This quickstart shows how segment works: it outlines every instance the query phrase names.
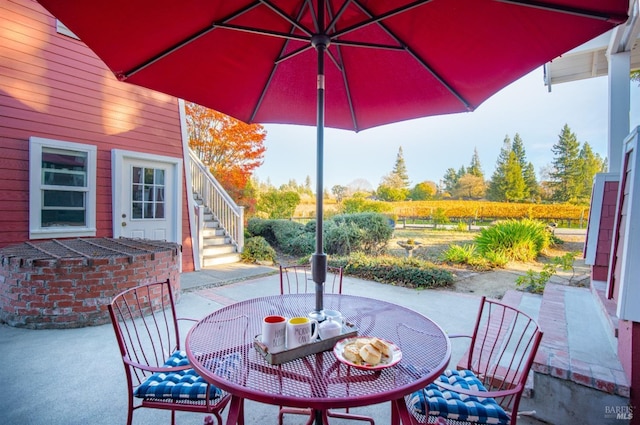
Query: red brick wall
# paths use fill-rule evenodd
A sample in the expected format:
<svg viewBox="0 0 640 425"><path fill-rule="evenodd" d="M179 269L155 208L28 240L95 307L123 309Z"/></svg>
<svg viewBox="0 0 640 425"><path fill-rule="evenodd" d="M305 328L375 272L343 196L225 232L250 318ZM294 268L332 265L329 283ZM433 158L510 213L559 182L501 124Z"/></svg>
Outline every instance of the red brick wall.
<svg viewBox="0 0 640 425"><path fill-rule="evenodd" d="M619 181L606 181L604 187L603 205L600 220L595 262L592 268L592 280L607 281L608 277L609 260L611 252L614 225L616 217L616 207Z"/></svg>
<svg viewBox="0 0 640 425"><path fill-rule="evenodd" d="M36 329L51 328L70 328L103 324L109 321L107 306L113 296L125 290L142 284L170 279L176 301L179 294L179 266L180 256L173 250L137 256L130 262L128 257L116 257L87 260L83 258L71 259L26 261L19 258L4 259L0 269L0 322L4 322L12 326Z"/></svg>

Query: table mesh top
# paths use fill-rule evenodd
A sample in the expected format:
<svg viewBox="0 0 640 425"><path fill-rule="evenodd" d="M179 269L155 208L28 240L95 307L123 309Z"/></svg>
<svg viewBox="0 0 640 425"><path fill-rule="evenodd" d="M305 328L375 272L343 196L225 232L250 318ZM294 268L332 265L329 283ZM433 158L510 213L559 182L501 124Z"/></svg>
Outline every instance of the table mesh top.
<svg viewBox="0 0 640 425"><path fill-rule="evenodd" d="M187 344L195 368L204 377L227 391L258 401L302 407L331 408L371 404L397 398L423 386L439 375L448 362L450 354L449 340L438 325L419 313L384 301L354 296L324 294L324 308L341 311L346 321L354 324L358 330L358 336L375 336L395 343L402 350L402 359L397 365L378 371L362 370L340 363L331 350L314 354L279 365L270 365L254 348L252 339L261 332L261 321L264 316L277 314L287 317L306 316L315 307L315 296L311 293L257 298L231 305L216 311L197 324L189 333ZM241 361L240 367L233 373L215 374L216 365L230 356Z"/></svg>

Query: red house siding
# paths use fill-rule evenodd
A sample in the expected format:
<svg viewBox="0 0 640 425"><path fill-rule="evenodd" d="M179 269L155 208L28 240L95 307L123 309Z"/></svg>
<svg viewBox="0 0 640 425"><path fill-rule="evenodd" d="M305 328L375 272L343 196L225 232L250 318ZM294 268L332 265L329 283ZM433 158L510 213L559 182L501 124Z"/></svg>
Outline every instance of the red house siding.
<svg viewBox="0 0 640 425"><path fill-rule="evenodd" d="M613 232L616 215L616 209L618 186L618 181L607 181L605 183L598 237L596 252L595 262L592 268L592 280L606 281L608 277L609 265L609 260L611 252L611 248L613 237Z"/></svg>
<svg viewBox="0 0 640 425"><path fill-rule="evenodd" d="M0 2L0 140L0 247L29 240L29 137L34 136L97 146L97 196L96 211L97 237L112 237L111 149L120 149L183 158L178 100L167 95L119 82L99 59L80 41L56 32L56 20L37 3L30 0L16 0ZM192 192L183 187L183 221L182 226L183 270L193 270L193 264L186 196Z"/></svg>

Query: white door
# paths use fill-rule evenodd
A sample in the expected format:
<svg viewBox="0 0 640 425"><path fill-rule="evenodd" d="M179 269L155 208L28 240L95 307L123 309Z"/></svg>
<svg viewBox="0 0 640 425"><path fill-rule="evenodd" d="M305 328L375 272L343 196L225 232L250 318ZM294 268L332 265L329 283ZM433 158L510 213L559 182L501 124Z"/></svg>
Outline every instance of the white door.
<svg viewBox="0 0 640 425"><path fill-rule="evenodd" d="M123 237L161 240L180 243L181 235L181 202L181 160L177 158L164 157L127 151L114 150L112 155L113 165L113 217L114 237Z"/></svg>

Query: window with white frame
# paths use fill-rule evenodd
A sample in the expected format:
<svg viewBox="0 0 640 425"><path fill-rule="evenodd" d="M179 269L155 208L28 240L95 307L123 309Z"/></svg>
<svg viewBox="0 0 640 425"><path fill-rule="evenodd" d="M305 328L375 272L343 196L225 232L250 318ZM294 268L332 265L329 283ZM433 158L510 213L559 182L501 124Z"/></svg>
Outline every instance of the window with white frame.
<svg viewBox="0 0 640 425"><path fill-rule="evenodd" d="M87 237L96 235L96 146L34 137L30 137L30 238L35 239L63 237Z"/></svg>

